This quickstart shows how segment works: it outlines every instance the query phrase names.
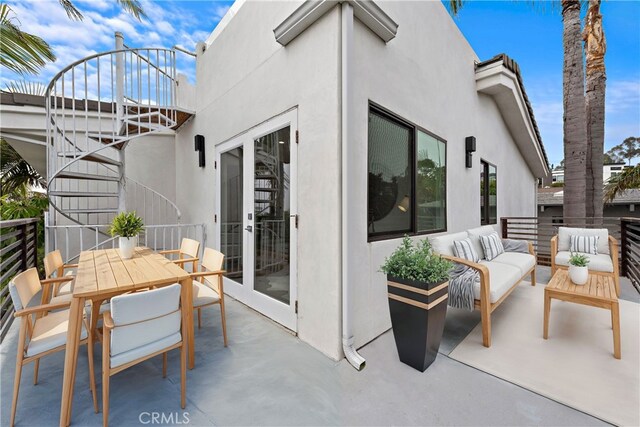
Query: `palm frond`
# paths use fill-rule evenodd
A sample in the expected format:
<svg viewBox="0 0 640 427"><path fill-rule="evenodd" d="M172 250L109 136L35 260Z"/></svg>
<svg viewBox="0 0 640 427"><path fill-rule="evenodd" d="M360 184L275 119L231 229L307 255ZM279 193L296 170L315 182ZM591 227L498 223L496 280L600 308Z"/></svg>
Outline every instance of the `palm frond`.
<svg viewBox="0 0 640 427"><path fill-rule="evenodd" d="M604 199L605 203L611 203L615 197L621 195L627 190L640 188L640 164L633 167L624 169L620 174L612 177L606 182L604 190Z"/></svg>
<svg viewBox="0 0 640 427"><path fill-rule="evenodd" d="M39 174L37 170L24 160L4 139L0 139L0 176L1 192L3 195L17 192L22 194L30 188L37 187L46 188L46 179Z"/></svg>
<svg viewBox="0 0 640 427"><path fill-rule="evenodd" d="M121 6L124 10L131 14L136 18L140 20L147 17L139 1L140 0L116 0Z"/></svg>
<svg viewBox="0 0 640 427"><path fill-rule="evenodd" d="M72 2L71 0L59 0L59 2L62 6L70 19L78 21L82 21L84 17L80 11L75 6Z"/></svg>
<svg viewBox="0 0 640 427"><path fill-rule="evenodd" d="M455 17L462 8L464 4L465 0L449 0L446 4L451 14L451 15Z"/></svg>
<svg viewBox="0 0 640 427"><path fill-rule="evenodd" d="M46 92L46 88L47 86L42 83L38 82L34 82L26 80L16 80L7 82L5 88L1 91L5 92L23 94L38 96L44 96Z"/></svg>

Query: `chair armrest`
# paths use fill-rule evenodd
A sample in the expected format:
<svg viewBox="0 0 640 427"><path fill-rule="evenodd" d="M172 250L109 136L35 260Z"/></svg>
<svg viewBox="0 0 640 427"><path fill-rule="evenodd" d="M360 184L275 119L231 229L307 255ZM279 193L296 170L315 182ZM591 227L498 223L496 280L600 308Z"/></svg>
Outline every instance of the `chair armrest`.
<svg viewBox="0 0 640 427"><path fill-rule="evenodd" d="M68 302L62 302L50 304L44 304L36 306L30 307L25 308L14 313L14 316L17 317L25 316L41 312L46 312L62 308L69 307L71 302L67 301Z"/></svg>
<svg viewBox="0 0 640 427"><path fill-rule="evenodd" d="M440 255L443 259L446 259L452 262L461 264L471 268L479 272L480 274L480 287L481 301L490 302L490 280L489 269L484 265L477 263L464 259L452 256Z"/></svg>
<svg viewBox="0 0 640 427"><path fill-rule="evenodd" d="M193 278L203 277L206 276L218 275L226 273L226 270L216 270L214 271L209 271L190 273L190 276Z"/></svg>
<svg viewBox="0 0 640 427"><path fill-rule="evenodd" d="M78 264L66 264L61 267L64 269L78 268Z"/></svg>
<svg viewBox="0 0 640 427"><path fill-rule="evenodd" d="M166 250L158 251L159 254L175 254L179 253L180 250L178 249L175 249L171 250Z"/></svg>
<svg viewBox="0 0 640 427"><path fill-rule="evenodd" d="M66 276L62 277L57 277L40 280L40 281L42 285L46 285L58 283L62 283L71 281L75 279L75 277L71 276Z"/></svg>
<svg viewBox="0 0 640 427"><path fill-rule="evenodd" d="M105 311L103 314L103 328L106 329L111 330L115 327L110 311Z"/></svg>
<svg viewBox="0 0 640 427"><path fill-rule="evenodd" d="M609 235L608 237L610 252L611 257L615 267L618 265L619 254L619 250L618 241L614 237Z"/></svg>
<svg viewBox="0 0 640 427"><path fill-rule="evenodd" d="M555 259L555 255L557 255L558 247L558 235L554 235L551 239L550 244L550 250L552 259Z"/></svg>
<svg viewBox="0 0 640 427"><path fill-rule="evenodd" d="M183 264L189 262L196 262L200 259L196 257L197 258L185 258L172 260L172 262L176 263L177 264Z"/></svg>
<svg viewBox="0 0 640 427"><path fill-rule="evenodd" d="M529 253L535 257L536 255L533 243L532 242L528 242L529 252Z"/></svg>

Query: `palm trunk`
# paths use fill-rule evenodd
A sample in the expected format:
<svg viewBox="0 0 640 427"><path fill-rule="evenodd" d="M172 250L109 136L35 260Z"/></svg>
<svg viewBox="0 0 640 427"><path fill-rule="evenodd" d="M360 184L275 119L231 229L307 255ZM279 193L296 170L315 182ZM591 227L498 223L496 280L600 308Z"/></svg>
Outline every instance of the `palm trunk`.
<svg viewBox="0 0 640 427"><path fill-rule="evenodd" d="M587 154L587 202L586 206L587 216L593 218L595 224L601 225L603 213L603 174L604 146L605 100L606 75L605 70L604 57L606 50L606 44L600 11L601 0L590 0L583 36L586 54L586 109L588 149Z"/></svg>
<svg viewBox="0 0 640 427"><path fill-rule="evenodd" d="M564 118L563 123L565 166L565 176L563 206L563 213L565 218L584 218L586 214L585 198L586 188L586 169L587 141L583 61L581 38L580 0L562 0L563 34L564 59L563 70L563 96ZM578 222L568 219L569 224Z"/></svg>

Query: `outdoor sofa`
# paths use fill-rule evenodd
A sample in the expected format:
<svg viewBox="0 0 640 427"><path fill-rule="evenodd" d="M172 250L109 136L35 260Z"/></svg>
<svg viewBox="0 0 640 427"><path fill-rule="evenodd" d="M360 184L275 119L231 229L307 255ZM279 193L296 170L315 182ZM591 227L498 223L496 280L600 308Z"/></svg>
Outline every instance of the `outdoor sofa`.
<svg viewBox="0 0 640 427"><path fill-rule="evenodd" d="M480 236L485 236L498 231L495 227L488 225L461 232L442 235L428 238L434 251L447 259L467 266L479 272L481 283L474 285L474 307L480 310L481 314L483 341L485 347L491 347L491 314L507 297L524 278L530 275L532 285L535 286L535 274L536 258L532 243L528 242L529 253L506 252L487 262L480 240ZM464 259L456 257L453 249L454 241L459 241L469 238L481 260L477 263Z"/></svg>

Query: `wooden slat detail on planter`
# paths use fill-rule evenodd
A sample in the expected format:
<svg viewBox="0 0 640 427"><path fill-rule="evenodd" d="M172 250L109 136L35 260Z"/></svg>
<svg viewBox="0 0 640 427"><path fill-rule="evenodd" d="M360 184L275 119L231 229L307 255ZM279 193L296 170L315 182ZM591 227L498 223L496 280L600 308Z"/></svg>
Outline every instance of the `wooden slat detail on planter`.
<svg viewBox="0 0 640 427"><path fill-rule="evenodd" d="M424 295L429 296L438 291L447 287L449 282L447 281L429 290L426 290L406 285L390 281L387 282L389 286Z"/></svg>
<svg viewBox="0 0 640 427"><path fill-rule="evenodd" d="M387 296L391 299L404 303L411 305L427 310L429 310L444 301L448 298L448 293L442 296L436 300L431 303L427 304L423 303L390 293Z"/></svg>

